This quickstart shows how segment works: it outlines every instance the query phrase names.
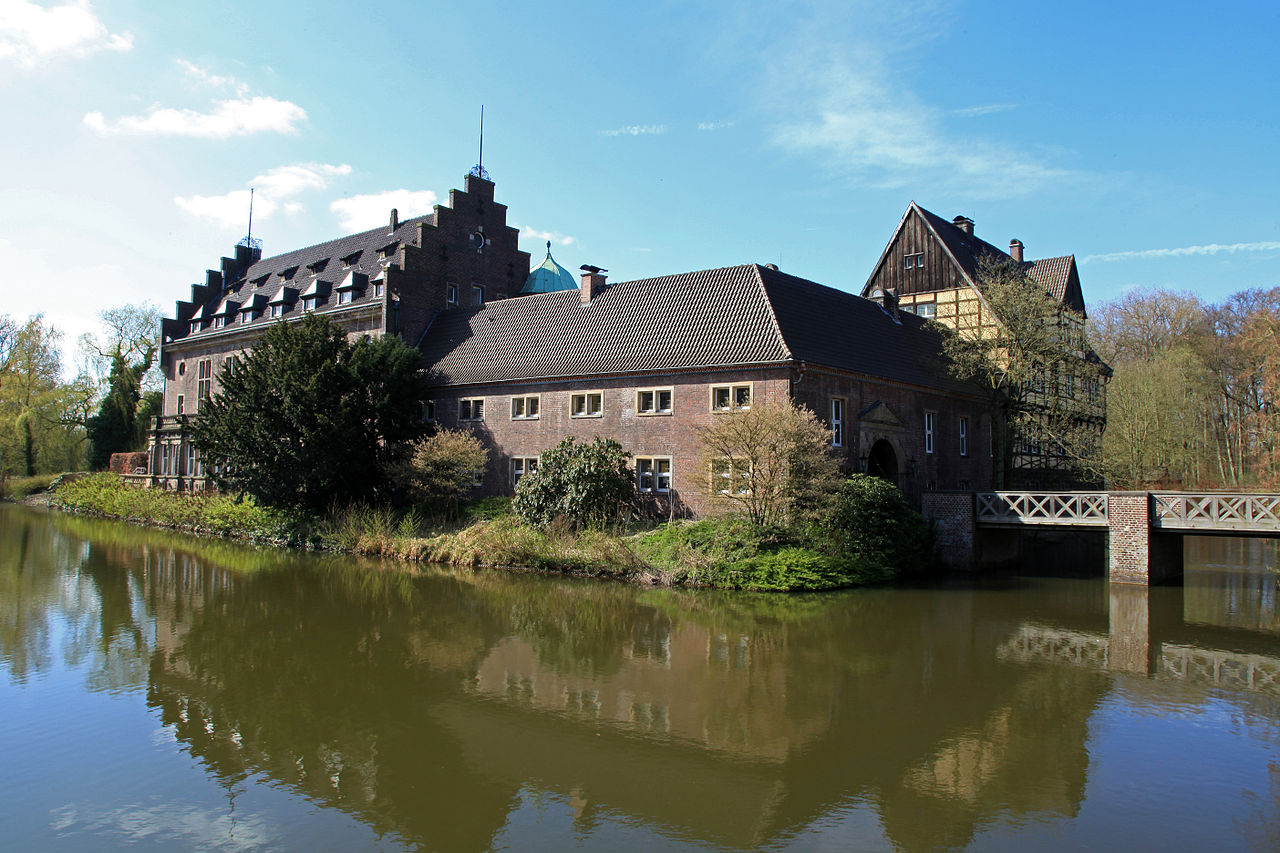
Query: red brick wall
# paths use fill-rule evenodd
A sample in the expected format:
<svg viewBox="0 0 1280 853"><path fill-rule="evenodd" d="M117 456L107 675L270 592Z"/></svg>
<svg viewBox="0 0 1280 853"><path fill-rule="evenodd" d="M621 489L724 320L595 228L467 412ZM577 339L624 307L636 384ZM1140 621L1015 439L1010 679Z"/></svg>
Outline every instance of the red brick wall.
<svg viewBox="0 0 1280 853"><path fill-rule="evenodd" d="M976 529L974 494L970 492L937 492L924 492L922 496L921 513L932 525L935 537L935 554L942 564L953 569L972 569Z"/></svg>
<svg viewBox="0 0 1280 853"><path fill-rule="evenodd" d="M515 457L535 457L569 435L588 442L596 435L615 439L634 456L672 457L672 487L680 507L700 515L706 508L699 491L700 474L696 429L721 416L711 410L710 388L720 385L753 383L753 400L788 399L790 382L788 369L743 370L558 382L512 384L469 390L451 389L433 394L437 423L446 428L466 427L481 436L491 448L491 460L482 491L489 494L509 494L512 490L510 460ZM644 388L673 388L671 415L641 415L636 412L636 390ZM571 418L571 394L599 390L603 395L603 411L599 418ZM511 397L539 394L541 411L537 420L512 420ZM458 422L458 399L484 397L485 417L484 422ZM668 510L663 499L656 508L660 513Z"/></svg>

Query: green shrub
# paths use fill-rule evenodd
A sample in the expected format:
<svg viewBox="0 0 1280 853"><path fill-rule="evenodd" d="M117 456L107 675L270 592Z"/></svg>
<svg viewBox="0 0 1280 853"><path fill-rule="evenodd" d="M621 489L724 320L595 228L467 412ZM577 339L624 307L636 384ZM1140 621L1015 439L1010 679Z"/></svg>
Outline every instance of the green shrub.
<svg viewBox="0 0 1280 853"><path fill-rule="evenodd" d="M0 498L18 499L48 490L53 480L60 475L50 474L45 474L27 477L0 478Z"/></svg>
<svg viewBox="0 0 1280 853"><path fill-rule="evenodd" d="M932 535L923 518L909 506L901 492L892 484L881 478L863 474L854 474L843 483L836 492L833 509L820 523L820 529L829 535L831 545L837 552L856 561L876 567L875 572L883 575L883 579L921 571L929 565L932 553Z"/></svg>
<svg viewBox="0 0 1280 853"><path fill-rule="evenodd" d="M452 516L456 512L458 500L472 488L476 472L485 470L490 454L477 437L469 431L442 429L409 445L411 455L404 465L398 466L400 478L414 500L424 505L427 509Z"/></svg>
<svg viewBox="0 0 1280 853"><path fill-rule="evenodd" d="M465 521L470 522L508 517L512 515L512 498L504 496L489 496L484 498L465 502L460 505L460 514Z"/></svg>
<svg viewBox="0 0 1280 853"><path fill-rule="evenodd" d="M599 526L617 522L629 508L635 496L634 476L627 463L629 456L616 441L597 436L589 443L577 444L573 436L567 436L557 445L541 454L536 471L525 475L520 479L512 504L512 511L534 527L545 528L558 518L564 518L572 527Z"/></svg>

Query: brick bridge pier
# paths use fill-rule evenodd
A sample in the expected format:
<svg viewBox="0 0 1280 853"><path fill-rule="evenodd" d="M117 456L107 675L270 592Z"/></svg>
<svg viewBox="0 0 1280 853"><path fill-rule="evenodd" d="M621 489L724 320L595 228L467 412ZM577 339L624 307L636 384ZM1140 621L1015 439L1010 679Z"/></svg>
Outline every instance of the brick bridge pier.
<svg viewBox="0 0 1280 853"><path fill-rule="evenodd" d="M1106 535L1108 574L1112 582L1148 585L1177 581L1183 574L1183 536L1190 534L1280 537L1280 494L1135 492L926 492L923 496L922 514L934 524L940 558L949 568L982 569L1018 558L1023 532L1037 530L1100 532Z"/></svg>

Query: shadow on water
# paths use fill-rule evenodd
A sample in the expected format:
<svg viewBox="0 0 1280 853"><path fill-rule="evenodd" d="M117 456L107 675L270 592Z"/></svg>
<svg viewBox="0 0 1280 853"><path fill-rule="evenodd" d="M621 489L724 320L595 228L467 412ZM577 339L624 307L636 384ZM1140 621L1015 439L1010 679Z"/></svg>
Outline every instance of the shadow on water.
<svg viewBox="0 0 1280 853"><path fill-rule="evenodd" d="M1247 707L1277 710L1280 682L1197 681L1197 639L1250 645L1255 659L1272 639L1240 641L1276 626L1275 598L1246 614L1196 587L1119 597L1105 582L1003 576L814 595L783 596L633 587L610 583L431 567L419 569L342 557L258 549L109 523L0 507L0 648L7 677L19 683L69 655L90 689L137 690L180 744L224 785L259 776L413 846L455 850L487 849L505 837L531 790L543 793L585 838L619 822L640 822L671 839L743 849L790 843L859 802L873 808L887 841L901 851L966 845L991 821L1067 821L1081 814L1089 776L1089 722L1121 674L1173 679L1181 689L1233 691Z"/></svg>

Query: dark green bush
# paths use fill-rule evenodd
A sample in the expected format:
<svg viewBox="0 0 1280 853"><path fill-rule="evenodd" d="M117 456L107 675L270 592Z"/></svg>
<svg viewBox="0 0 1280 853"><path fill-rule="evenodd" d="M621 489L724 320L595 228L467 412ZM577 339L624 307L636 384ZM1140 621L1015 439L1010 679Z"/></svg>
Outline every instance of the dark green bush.
<svg viewBox="0 0 1280 853"><path fill-rule="evenodd" d="M557 445L541 454L536 472L521 477L512 504L513 511L528 523L543 529L560 517L574 527L598 526L617 522L630 507L635 495L634 475L626 462L629 456L616 441L597 436L589 443L578 444L572 436L567 436Z"/></svg>
<svg viewBox="0 0 1280 853"><path fill-rule="evenodd" d="M464 502L460 506L460 514L464 520L470 523L483 520L491 520L506 517L512 515L512 498L504 496L491 496Z"/></svg>
<svg viewBox="0 0 1280 853"><path fill-rule="evenodd" d="M861 563L876 567L876 573L885 575L881 579L886 580L899 575L919 572L928 567L932 553L931 533L924 519L908 505L902 493L892 484L881 478L863 474L855 474L842 483L837 492L831 512L819 525L830 536L830 546L845 556Z"/></svg>

